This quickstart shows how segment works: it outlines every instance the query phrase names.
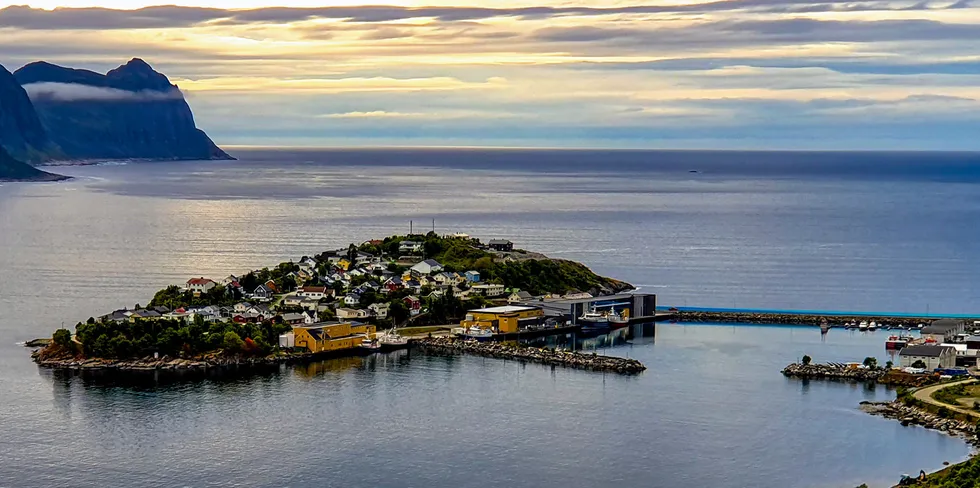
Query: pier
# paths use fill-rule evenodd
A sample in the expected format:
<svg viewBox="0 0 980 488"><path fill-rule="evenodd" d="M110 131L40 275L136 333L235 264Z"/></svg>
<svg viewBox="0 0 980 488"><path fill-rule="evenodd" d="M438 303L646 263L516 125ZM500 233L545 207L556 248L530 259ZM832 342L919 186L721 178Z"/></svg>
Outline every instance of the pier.
<svg viewBox="0 0 980 488"><path fill-rule="evenodd" d="M477 342L451 338L427 338L413 341L413 345L424 353L447 354L468 354L499 359L514 360L556 366L629 375L641 373L647 368L638 361L633 359L560 351L551 349Z"/></svg>
<svg viewBox="0 0 980 488"><path fill-rule="evenodd" d="M892 327L912 329L921 324L927 324L937 319L952 318L969 321L980 320L980 316L970 315L906 314L900 313L824 311L810 310L783 310L737 309L683 307L659 308L658 312L673 314L670 319L681 322L764 324L798 325L819 326L825 323L830 327L843 328L849 323L872 322Z"/></svg>

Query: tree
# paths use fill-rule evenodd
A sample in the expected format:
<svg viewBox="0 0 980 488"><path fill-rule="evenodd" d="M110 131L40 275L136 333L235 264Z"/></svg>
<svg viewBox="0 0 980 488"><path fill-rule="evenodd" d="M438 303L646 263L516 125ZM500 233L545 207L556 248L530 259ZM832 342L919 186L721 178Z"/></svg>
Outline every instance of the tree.
<svg viewBox="0 0 980 488"><path fill-rule="evenodd" d="M226 332L223 338L223 347L227 353L236 353L241 351L245 347L245 343L238 334L232 331L228 331L230 332Z"/></svg>
<svg viewBox="0 0 980 488"><path fill-rule="evenodd" d="M71 350L73 345L72 340L72 336L70 331L66 329L58 329L52 336L53 343L58 347L66 349Z"/></svg>
<svg viewBox="0 0 980 488"><path fill-rule="evenodd" d="M802 359L802 364L804 365L808 365L812 362L812 358L808 355L804 355Z"/></svg>
<svg viewBox="0 0 980 488"><path fill-rule="evenodd" d="M401 300L395 300L390 303L389 316L392 320L393 324L396 325L405 320L409 317L409 311L407 305Z"/></svg>
<svg viewBox="0 0 980 488"><path fill-rule="evenodd" d="M877 359L873 357L866 357L863 362L864 363L862 364L870 369L876 369L877 367Z"/></svg>
<svg viewBox="0 0 980 488"><path fill-rule="evenodd" d="M921 360L916 360L916 361L912 363L911 367L914 368L924 369L928 367L927 366L926 363Z"/></svg>
<svg viewBox="0 0 980 488"><path fill-rule="evenodd" d="M893 368L894 364L891 360L887 361L886 362L886 369L890 370Z"/></svg>

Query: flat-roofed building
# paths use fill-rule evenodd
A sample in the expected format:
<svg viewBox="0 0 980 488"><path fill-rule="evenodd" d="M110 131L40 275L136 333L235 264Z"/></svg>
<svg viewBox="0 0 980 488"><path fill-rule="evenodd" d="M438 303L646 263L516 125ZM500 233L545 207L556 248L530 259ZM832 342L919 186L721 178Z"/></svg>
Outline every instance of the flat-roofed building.
<svg viewBox="0 0 980 488"><path fill-rule="evenodd" d="M544 321L544 311L539 307L508 305L481 309L471 310L467 313L466 318L461 322L461 326L466 328L475 327L494 330L501 333L509 333L518 332L522 326L536 325Z"/></svg>

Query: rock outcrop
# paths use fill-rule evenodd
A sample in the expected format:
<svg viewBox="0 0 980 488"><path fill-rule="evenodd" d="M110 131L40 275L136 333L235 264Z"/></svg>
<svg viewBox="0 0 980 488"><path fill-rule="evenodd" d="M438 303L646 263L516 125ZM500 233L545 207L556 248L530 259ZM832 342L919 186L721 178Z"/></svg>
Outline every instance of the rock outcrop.
<svg viewBox="0 0 980 488"><path fill-rule="evenodd" d="M873 415L878 415L891 419L899 420L904 426L913 425L919 425L926 428L944 432L952 436L962 438L976 447L980 447L980 442L977 437L976 428L974 424L954 419L941 417L927 412L918 408L906 405L897 400L890 402L861 402L861 409Z"/></svg>
<svg viewBox="0 0 980 488"><path fill-rule="evenodd" d="M26 91L48 136L66 159L169 159L178 160L231 159L229 155L216 146L204 132L197 128L191 110L179 88L139 58L102 75L91 71L66 68L43 62L29 64L14 72L15 79Z"/></svg>
<svg viewBox="0 0 980 488"><path fill-rule="evenodd" d="M67 179L66 177L46 172L37 169L25 163L16 160L9 155L3 147L0 147L0 181L57 181Z"/></svg>
<svg viewBox="0 0 980 488"><path fill-rule="evenodd" d="M812 364L792 363L782 370L782 374L788 377L807 379L835 379L856 381L863 382L867 381L875 382L886 374L888 370L881 368L877 369L859 368L851 368L844 365L834 364Z"/></svg>

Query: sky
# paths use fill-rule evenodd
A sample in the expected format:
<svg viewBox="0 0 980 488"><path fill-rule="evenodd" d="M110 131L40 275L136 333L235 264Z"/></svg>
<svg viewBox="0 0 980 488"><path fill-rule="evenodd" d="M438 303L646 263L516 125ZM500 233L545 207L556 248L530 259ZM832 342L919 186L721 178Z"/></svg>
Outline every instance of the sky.
<svg viewBox="0 0 980 488"><path fill-rule="evenodd" d="M0 6L0 63L11 70L37 60L103 72L139 56L179 85L194 111L198 124L221 145L346 146L481 146L719 149L833 149L980 150L980 0L707 0L597 0L593 1L505 0L468 4L450 0L362 2L320 0L274 3L258 0L169 2L169 7L142 1L48 0Z"/></svg>

